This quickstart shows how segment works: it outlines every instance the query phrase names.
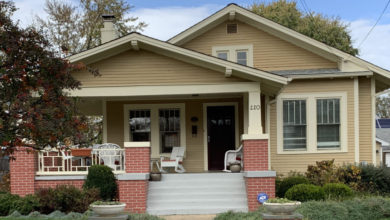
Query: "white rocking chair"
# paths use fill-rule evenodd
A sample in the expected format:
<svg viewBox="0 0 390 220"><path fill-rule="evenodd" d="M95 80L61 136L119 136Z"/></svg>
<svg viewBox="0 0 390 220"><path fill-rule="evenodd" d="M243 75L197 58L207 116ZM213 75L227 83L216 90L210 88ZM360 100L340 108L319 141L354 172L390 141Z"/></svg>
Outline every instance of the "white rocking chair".
<svg viewBox="0 0 390 220"><path fill-rule="evenodd" d="M173 167L175 168L175 172L179 173L183 173L186 171L182 165L183 159L185 152L185 147L173 147L172 150L171 154L170 159L165 158L164 156L160 156L160 161L161 165L160 172L166 173L167 171L164 170L164 168L168 168Z"/></svg>
<svg viewBox="0 0 390 220"><path fill-rule="evenodd" d="M238 156L241 160L241 168L243 165L243 159L242 144L238 149L234 150L229 150L225 153L224 168L223 172L232 172L226 168L230 165L230 164L235 162L238 161L237 158Z"/></svg>
<svg viewBox="0 0 390 220"><path fill-rule="evenodd" d="M111 143L106 143L102 144L98 144L94 145L93 146L92 154L94 154L98 156L99 160L98 162L101 163L101 162L105 165L111 168L115 171L117 170L117 165L115 164L115 160L121 160L119 152L117 150L122 148L119 145Z"/></svg>

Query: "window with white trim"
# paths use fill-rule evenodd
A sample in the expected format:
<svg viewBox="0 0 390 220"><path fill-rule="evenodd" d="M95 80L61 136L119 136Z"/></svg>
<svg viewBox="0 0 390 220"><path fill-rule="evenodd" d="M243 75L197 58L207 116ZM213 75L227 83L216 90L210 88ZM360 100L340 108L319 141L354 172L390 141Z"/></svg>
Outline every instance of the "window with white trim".
<svg viewBox="0 0 390 220"><path fill-rule="evenodd" d="M237 62L239 64L253 67L253 45L236 45L234 46L216 46L212 48L212 52L213 56L215 56L221 59L228 60L233 62Z"/></svg>
<svg viewBox="0 0 390 220"><path fill-rule="evenodd" d="M150 142L152 150L152 158L156 158L160 156L160 154L167 153L171 153L172 147L179 146L185 146L186 135L185 132L185 103L173 103L171 104L128 104L124 105L124 117L125 121L124 128L124 142Z"/></svg>
<svg viewBox="0 0 390 220"><path fill-rule="evenodd" d="M283 150L289 150L306 149L306 139L307 141L306 134L306 100L283 100Z"/></svg>
<svg viewBox="0 0 390 220"><path fill-rule="evenodd" d="M321 153L329 153L348 152L347 121L347 92L325 92L323 93L282 94L278 96L276 109L277 113L277 154L283 154Z"/></svg>
<svg viewBox="0 0 390 220"><path fill-rule="evenodd" d="M340 99L317 99L317 148L339 148L340 146Z"/></svg>
<svg viewBox="0 0 390 220"><path fill-rule="evenodd" d="M172 147L179 146L180 146L180 109L159 109L159 124L160 130L159 128L160 136L160 142L161 152L164 153L169 153L172 151Z"/></svg>

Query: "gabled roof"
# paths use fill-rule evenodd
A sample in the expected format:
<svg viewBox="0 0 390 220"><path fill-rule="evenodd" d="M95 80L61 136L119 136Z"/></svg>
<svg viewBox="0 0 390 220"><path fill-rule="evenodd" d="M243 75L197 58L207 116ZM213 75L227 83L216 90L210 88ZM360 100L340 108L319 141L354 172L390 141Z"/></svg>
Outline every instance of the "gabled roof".
<svg viewBox="0 0 390 220"><path fill-rule="evenodd" d="M284 85L288 83L289 79L280 75L264 71L254 68L238 64L237 63L228 61L187 49L162 41L134 32L122 37L108 42L96 47L68 57L68 60L73 63L80 62L88 64L99 61L123 52L127 50L137 50L142 49L151 51L155 53L170 57L189 63L218 71L228 76L231 75L255 81L264 82L264 86L268 86L269 92L276 92Z"/></svg>
<svg viewBox="0 0 390 220"><path fill-rule="evenodd" d="M371 63L356 57L318 41L297 32L256 14L246 9L235 4L229 4L224 8L196 24L168 40L168 42L180 46L206 32L221 23L228 20L237 20L246 23L296 45L319 55L333 61L341 63L347 63L349 62L353 64L358 68L360 67L360 71L368 70L376 73L383 77L390 83L390 71L382 68Z"/></svg>

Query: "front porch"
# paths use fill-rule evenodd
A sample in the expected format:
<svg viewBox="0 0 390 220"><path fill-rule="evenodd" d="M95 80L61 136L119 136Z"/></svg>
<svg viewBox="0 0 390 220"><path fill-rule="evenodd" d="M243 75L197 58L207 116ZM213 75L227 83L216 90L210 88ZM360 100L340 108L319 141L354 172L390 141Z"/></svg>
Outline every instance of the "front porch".
<svg viewBox="0 0 390 220"><path fill-rule="evenodd" d="M247 205L245 210L237 206L240 211L256 209L259 205L256 198L259 192L267 192L271 198L275 195L274 180L276 172L270 171L268 135L267 106L269 96L260 94L260 84L251 82L213 85L168 86L157 86L149 89L148 96L140 96L137 91L146 91L144 85L135 90L131 87L115 88L105 91L104 95L100 92L86 88L74 92L73 96L82 96L83 103L80 107L86 115L103 115L103 142L119 144L118 148L108 154L102 154L107 151L92 148L89 155L82 157L74 155L72 151L61 152L52 150L30 154L23 151L16 152L16 161L11 162L11 189L13 193L24 195L31 193L42 187L51 187L61 184L70 184L81 187L85 179L89 165L104 164L112 167L118 179L119 199L127 204L127 210L134 212L146 212L149 207L160 206L161 201L152 199L158 194L151 194L154 183L149 183L149 174L151 170L151 162L158 161L161 155L169 157L172 147L185 147L183 166L187 170L187 174L177 174L178 181L187 184L184 180L189 176L195 178L202 173L206 174L206 182L215 180L215 191L224 189L224 183L216 181L220 175L225 176L230 174L223 173L225 152L243 146L242 160L244 165L238 181L242 187L240 192L241 196L246 195L246 200L239 200ZM217 194L214 200L221 199ZM163 180L160 184L165 184L170 185ZM24 167L27 162L30 167ZM232 189L227 189L226 193Z"/></svg>

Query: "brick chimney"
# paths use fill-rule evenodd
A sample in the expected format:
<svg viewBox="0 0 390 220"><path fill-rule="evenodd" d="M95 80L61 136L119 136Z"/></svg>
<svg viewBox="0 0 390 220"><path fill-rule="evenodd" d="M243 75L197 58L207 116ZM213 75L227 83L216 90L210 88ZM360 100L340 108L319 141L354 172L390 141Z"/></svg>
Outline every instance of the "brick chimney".
<svg viewBox="0 0 390 220"><path fill-rule="evenodd" d="M102 44L108 42L117 38L118 36L116 31L114 27L114 23L115 17L114 15L102 15L103 22L104 26L105 27L101 28L101 42Z"/></svg>

